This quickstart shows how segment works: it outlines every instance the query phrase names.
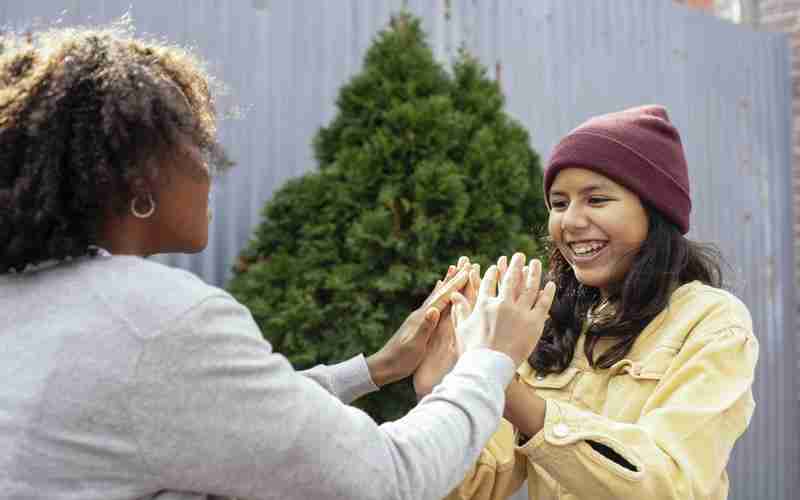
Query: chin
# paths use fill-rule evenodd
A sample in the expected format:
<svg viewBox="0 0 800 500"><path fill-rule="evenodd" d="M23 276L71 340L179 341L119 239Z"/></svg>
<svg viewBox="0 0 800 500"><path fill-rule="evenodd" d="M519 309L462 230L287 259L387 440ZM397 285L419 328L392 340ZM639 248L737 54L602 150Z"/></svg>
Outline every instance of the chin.
<svg viewBox="0 0 800 500"><path fill-rule="evenodd" d="M606 273L586 272L581 272L575 269L575 277L582 285L593 288L601 289L607 287L611 281L609 277Z"/></svg>

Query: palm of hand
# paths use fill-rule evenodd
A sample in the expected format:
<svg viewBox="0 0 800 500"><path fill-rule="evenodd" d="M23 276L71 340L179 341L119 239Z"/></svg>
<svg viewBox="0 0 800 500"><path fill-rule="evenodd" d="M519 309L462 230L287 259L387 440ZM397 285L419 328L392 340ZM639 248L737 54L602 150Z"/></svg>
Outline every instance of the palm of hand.
<svg viewBox="0 0 800 500"><path fill-rule="evenodd" d="M417 396L421 397L431 392L434 388L454 366L458 358L455 342L455 332L451 318L451 306L447 306L442 313L436 329L428 343L424 357L414 373L413 380L414 388Z"/></svg>

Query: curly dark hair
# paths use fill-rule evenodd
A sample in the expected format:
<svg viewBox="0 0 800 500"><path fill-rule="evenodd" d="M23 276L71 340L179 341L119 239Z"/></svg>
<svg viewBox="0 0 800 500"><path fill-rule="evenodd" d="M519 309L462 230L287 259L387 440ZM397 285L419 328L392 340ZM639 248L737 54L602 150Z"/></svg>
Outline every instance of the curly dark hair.
<svg viewBox="0 0 800 500"><path fill-rule="evenodd" d="M107 210L123 213L134 194L133 181L153 171L151 158L174 150L175 145L188 139L199 147L213 173L232 164L216 140L216 115L213 82L202 62L187 49L162 42L134 38L131 27L122 23L102 28L62 28L24 34L6 33L0 36L0 213L0 273L18 271L47 260L59 260L96 254L95 246Z"/></svg>
<svg viewBox="0 0 800 500"><path fill-rule="evenodd" d="M716 246L694 242L684 237L676 225L668 221L655 209L645 205L649 223L648 234L624 279L615 289L611 290L608 299L614 305L612 313L599 315L586 332L585 353L592 367L609 368L629 352L638 336L651 321L667 307L671 295L679 286L696 280L715 287L722 287L722 258ZM557 293L540 341L529 359L531 365L539 374L562 373L570 364L589 311L601 303L601 295L598 289L583 285L577 279L572 268L557 248L551 245L549 277L557 286ZM619 340L596 358L594 351L600 338L614 338Z"/></svg>

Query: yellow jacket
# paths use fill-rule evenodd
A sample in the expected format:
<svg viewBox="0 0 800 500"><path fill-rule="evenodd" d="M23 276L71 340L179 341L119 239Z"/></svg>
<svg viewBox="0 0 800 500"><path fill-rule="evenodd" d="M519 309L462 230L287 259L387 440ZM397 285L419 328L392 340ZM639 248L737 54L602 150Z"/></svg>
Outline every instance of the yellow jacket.
<svg viewBox="0 0 800 500"><path fill-rule="evenodd" d="M751 389L759 346L753 334L749 311L738 299L724 291L695 282L684 285L673 293L669 306L648 325L625 358L608 369L591 369L583 352L583 336L579 340L572 364L562 373L539 377L526 362L517 373L520 379L546 401L545 427L528 441L517 446L518 437L512 425L504 419L475 466L447 500L491 500L508 498L527 479L530 500L676 499L685 500L726 499L729 481L725 469L735 441L746 431L755 407ZM597 356L608 344L601 342L595 352ZM618 454L615 461L606 457Z"/></svg>

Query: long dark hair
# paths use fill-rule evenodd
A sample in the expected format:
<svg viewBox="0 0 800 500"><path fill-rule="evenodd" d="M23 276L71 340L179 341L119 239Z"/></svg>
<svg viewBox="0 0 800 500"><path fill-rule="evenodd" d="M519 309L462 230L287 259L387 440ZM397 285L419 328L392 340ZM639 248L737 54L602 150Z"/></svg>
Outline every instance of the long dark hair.
<svg viewBox="0 0 800 500"><path fill-rule="evenodd" d="M614 305L610 312L593 323L586 332L585 353L591 366L597 368L608 368L621 359L629 352L638 336L649 323L667 307L672 292L683 284L696 280L715 287L722 287L722 258L715 246L693 242L684 237L675 225L663 217L656 209L646 206L649 223L648 234L623 281L609 293L609 301ZM549 277L557 286L557 294L541 339L529 359L531 365L539 374L560 373L570 365L588 313L601 302L600 290L580 284L570 265L555 246L551 245ZM596 358L594 350L601 337L619 339Z"/></svg>

